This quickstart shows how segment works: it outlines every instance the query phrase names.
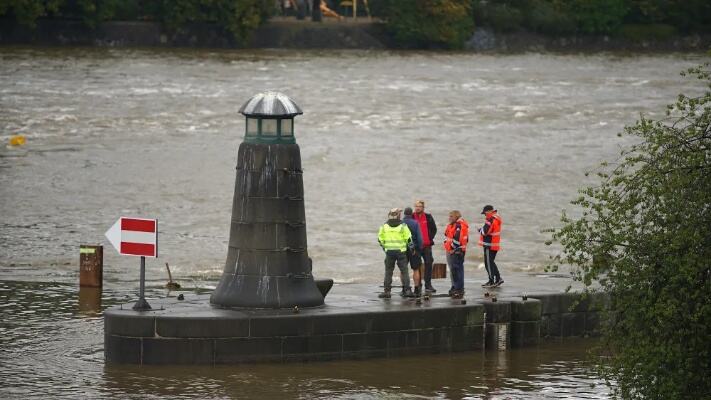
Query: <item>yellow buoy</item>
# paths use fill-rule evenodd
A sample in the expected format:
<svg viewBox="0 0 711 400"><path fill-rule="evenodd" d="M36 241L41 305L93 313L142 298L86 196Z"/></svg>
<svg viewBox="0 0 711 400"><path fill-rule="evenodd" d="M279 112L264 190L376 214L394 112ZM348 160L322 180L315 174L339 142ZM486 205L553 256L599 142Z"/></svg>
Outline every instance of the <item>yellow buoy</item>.
<svg viewBox="0 0 711 400"><path fill-rule="evenodd" d="M23 135L19 135L19 134L11 137L9 141L10 146L21 146L25 144L26 142L26 137Z"/></svg>

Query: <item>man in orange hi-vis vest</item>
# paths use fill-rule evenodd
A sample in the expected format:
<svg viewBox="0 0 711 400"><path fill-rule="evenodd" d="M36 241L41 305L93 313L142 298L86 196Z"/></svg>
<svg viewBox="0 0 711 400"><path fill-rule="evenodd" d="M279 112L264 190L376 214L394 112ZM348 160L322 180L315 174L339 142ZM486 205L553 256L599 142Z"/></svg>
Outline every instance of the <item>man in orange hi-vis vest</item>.
<svg viewBox="0 0 711 400"><path fill-rule="evenodd" d="M481 286L483 287L497 287L504 283L501 277L497 266L494 260L498 251L500 250L500 237L502 222L501 218L492 205L486 205L483 209L481 214L485 215L485 225L478 231L480 232L479 245L483 247L484 251L484 261L489 280Z"/></svg>

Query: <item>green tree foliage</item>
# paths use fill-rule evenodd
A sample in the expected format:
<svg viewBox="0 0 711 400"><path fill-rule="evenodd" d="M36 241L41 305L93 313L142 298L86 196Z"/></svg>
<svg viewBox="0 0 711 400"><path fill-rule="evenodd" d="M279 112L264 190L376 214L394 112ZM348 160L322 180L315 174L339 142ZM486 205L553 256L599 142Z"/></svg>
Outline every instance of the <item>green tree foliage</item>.
<svg viewBox="0 0 711 400"><path fill-rule="evenodd" d="M503 1L502 3L477 3L474 8L475 22L487 25L497 31L504 32L512 32L521 30L523 28L524 16L524 12L520 9Z"/></svg>
<svg viewBox="0 0 711 400"><path fill-rule="evenodd" d="M60 7L66 0L0 0L0 16L11 13L18 22L27 26L34 27L37 18L50 15L57 13Z"/></svg>
<svg viewBox="0 0 711 400"><path fill-rule="evenodd" d="M626 0L478 0L474 0L475 4L474 11L475 19L478 24L490 27L497 31L515 31L525 28L532 31L548 34L569 34L573 33L594 34L607 34L616 30L622 23L627 9Z"/></svg>
<svg viewBox="0 0 711 400"><path fill-rule="evenodd" d="M476 24L488 27L496 31L507 32L526 30L548 34L571 34L577 31L576 22L566 6L565 2L549 0L474 0L474 16Z"/></svg>
<svg viewBox="0 0 711 400"><path fill-rule="evenodd" d="M477 25L486 26L498 31L514 31L524 29L536 32L555 35L576 33L581 34L616 34L621 26L629 24L637 25L634 29L642 33L646 30L638 25L655 25L649 29L651 36L666 36L663 31L669 31L669 27L684 33L711 31L711 1L705 0L473 0L474 16Z"/></svg>
<svg viewBox="0 0 711 400"><path fill-rule="evenodd" d="M96 28L97 24L103 21L112 19L123 0L75 0L73 6L68 3L69 8L82 19L85 24L92 28Z"/></svg>
<svg viewBox="0 0 711 400"><path fill-rule="evenodd" d="M529 3L527 10L527 18L525 18L526 27L535 32L557 35L561 35L575 33L577 29L576 22L571 15L559 6L547 0L534 0Z"/></svg>
<svg viewBox="0 0 711 400"><path fill-rule="evenodd" d="M239 41L244 41L252 31L258 27L271 13L274 2L266 0L163 0L163 20L169 29L178 29L190 23L216 23Z"/></svg>
<svg viewBox="0 0 711 400"><path fill-rule="evenodd" d="M426 48L430 47L461 48L466 40L470 38L473 28L473 22L470 0L382 0L377 7L381 16L386 22L386 28L397 43L405 47Z"/></svg>
<svg viewBox="0 0 711 400"><path fill-rule="evenodd" d="M629 0L629 12L626 18L627 22L631 23L654 24L665 24L673 26L679 30L684 32L711 31L711 2L707 0Z"/></svg>
<svg viewBox="0 0 711 400"><path fill-rule="evenodd" d="M553 239L562 245L563 251L556 258L557 264L569 264L577 267L574 277L588 285L598 282L611 296L612 317L604 332L604 349L610 352L600 368L605 377L616 381L616 395L630 399L708 399L711 392L711 74L708 64L683 73L703 85L703 94L696 96L680 95L675 104L668 106L667 117L656 121L642 117L635 125L625 128L625 134L636 137L639 143L623 151L617 164L603 164L598 173L600 184L581 190L581 197L572 202L583 211L579 217L562 216L563 227L553 233Z"/></svg>
<svg viewBox="0 0 711 400"><path fill-rule="evenodd" d="M590 34L604 34L613 32L622 25L625 16L627 12L627 2L623 0L554 0L554 4L560 9L571 15L581 33Z"/></svg>
<svg viewBox="0 0 711 400"><path fill-rule="evenodd" d="M39 17L79 19L93 29L102 21L115 20L151 20L163 23L170 29L178 30L192 23L215 23L239 41L245 40L249 34L270 16L273 10L274 1L268 0L0 0L0 16L9 15L21 24L34 27Z"/></svg>

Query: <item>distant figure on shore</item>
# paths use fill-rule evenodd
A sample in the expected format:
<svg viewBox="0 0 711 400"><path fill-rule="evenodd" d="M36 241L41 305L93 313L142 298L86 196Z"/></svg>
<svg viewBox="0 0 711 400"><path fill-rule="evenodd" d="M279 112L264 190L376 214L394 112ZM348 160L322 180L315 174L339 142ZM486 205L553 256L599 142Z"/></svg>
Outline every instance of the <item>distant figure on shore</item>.
<svg viewBox="0 0 711 400"><path fill-rule="evenodd" d="M480 232L479 245L483 247L484 251L484 260L485 266L488 276L488 281L481 286L484 287L497 287L505 282L501 278L497 265L494 260L498 251L500 250L500 237L502 222L501 218L492 205L486 205L483 209L481 214L485 215L485 222L483 226L479 231Z"/></svg>
<svg viewBox="0 0 711 400"><path fill-rule="evenodd" d="M319 7L322 15L328 17L333 17L339 19L339 20L343 19L343 16L342 16L330 8L328 6L324 0L321 0Z"/></svg>
<svg viewBox="0 0 711 400"><path fill-rule="evenodd" d="M468 240L468 224L462 217L461 213L457 210L454 210L449 213L449 223L446 228L444 246L447 256L447 262L450 268L450 272L452 284L449 294L452 298L459 299L463 298L464 294L464 266L463 266Z"/></svg>
<svg viewBox="0 0 711 400"><path fill-rule="evenodd" d="M413 217L413 210L409 207L405 207L403 221L411 231L413 246L412 250L407 252L409 264L413 272L414 290L414 297L421 297L421 278L422 260L421 255L423 247L423 242L419 224Z"/></svg>
<svg viewBox="0 0 711 400"><path fill-rule="evenodd" d="M276 2L278 7L279 7L283 16L287 16L289 15L296 14L298 7L296 3L296 0L277 0Z"/></svg>
<svg viewBox="0 0 711 400"><path fill-rule="evenodd" d="M400 215L402 211L398 208L392 208L388 214L388 221L380 227L378 235L378 240L385 253L384 265L385 263L384 289L379 298L391 298L392 279L395 263L400 271L400 277L402 285L402 291L401 296L412 296L407 265L408 263L407 252L412 251L413 245L410 229L402 223Z"/></svg>
<svg viewBox="0 0 711 400"><path fill-rule="evenodd" d="M415 202L415 207L413 217L419 224L423 245L421 255L424 262L424 271L425 291L431 293L435 293L436 291L431 282L432 278L433 259L432 252L432 247L434 243L434 239L437 232L437 228L434 220L430 213L425 213L425 203L422 199ZM418 285L417 280L414 284Z"/></svg>

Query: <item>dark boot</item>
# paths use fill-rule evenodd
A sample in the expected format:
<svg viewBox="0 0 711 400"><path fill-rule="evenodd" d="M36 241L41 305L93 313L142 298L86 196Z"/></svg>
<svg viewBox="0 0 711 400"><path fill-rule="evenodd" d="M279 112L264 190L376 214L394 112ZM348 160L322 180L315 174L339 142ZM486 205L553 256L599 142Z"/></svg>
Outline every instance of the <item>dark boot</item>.
<svg viewBox="0 0 711 400"><path fill-rule="evenodd" d="M391 290L390 288L386 288L383 292L378 295L379 298L386 299L390 299L391 297Z"/></svg>
<svg viewBox="0 0 711 400"><path fill-rule="evenodd" d="M415 297L410 287L406 287L408 288L404 288L402 293L402 297Z"/></svg>
<svg viewBox="0 0 711 400"><path fill-rule="evenodd" d="M414 292L414 296L417 297L421 297L421 286L416 286Z"/></svg>
<svg viewBox="0 0 711 400"><path fill-rule="evenodd" d="M429 293L436 293L436 288L435 290L431 284L426 284L425 287L425 291Z"/></svg>

